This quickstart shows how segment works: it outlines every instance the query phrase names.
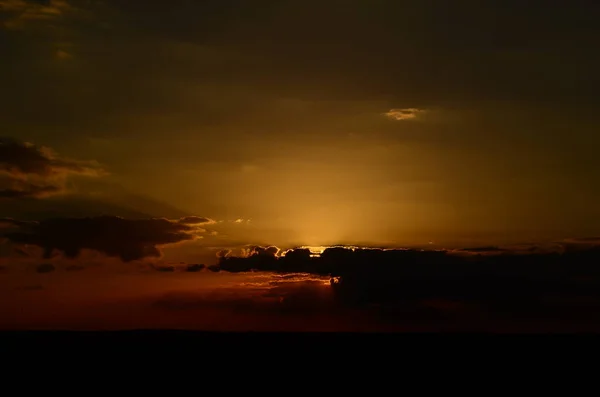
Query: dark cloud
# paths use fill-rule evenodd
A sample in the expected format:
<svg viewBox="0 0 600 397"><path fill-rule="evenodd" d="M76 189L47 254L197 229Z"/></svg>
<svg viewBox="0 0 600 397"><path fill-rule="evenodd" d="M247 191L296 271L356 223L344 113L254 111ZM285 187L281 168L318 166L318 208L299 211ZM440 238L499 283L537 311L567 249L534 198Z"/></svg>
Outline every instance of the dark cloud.
<svg viewBox="0 0 600 397"><path fill-rule="evenodd" d="M49 148L36 146L32 144L20 142L11 138L0 138L0 198L14 199L36 197L43 197L57 194L64 191L67 178L72 175L90 176L94 177L103 175L106 173L96 161L83 161L61 158Z"/></svg>
<svg viewBox="0 0 600 397"><path fill-rule="evenodd" d="M186 267L186 271L189 272L198 272L205 269L207 267L203 264L190 264Z"/></svg>
<svg viewBox="0 0 600 397"><path fill-rule="evenodd" d="M547 320L558 318L584 321L600 303L600 269L596 266L600 258L600 243L595 239L577 239L589 243L584 249L569 249L571 243L563 243L563 250L541 253L536 246L532 251L523 246L513 249L493 247L472 248L469 255L461 255L464 251L431 251L407 249L375 249L334 247L328 248L318 257L311 257L305 249L291 250L279 258L256 254L246 257L221 257L219 261L221 270L232 272L259 271L286 273L300 272L328 276L337 302L343 306L362 307L380 307L374 311L388 321L398 321L419 312L428 321L447 321L449 316L467 316L471 322L485 321L486 311L506 322L523 320L530 316L538 316ZM596 306L585 308L573 305L582 296L588 297ZM514 318L502 317L509 311Z"/></svg>
<svg viewBox="0 0 600 397"><path fill-rule="evenodd" d="M19 230L6 233L5 237L14 243L35 245L44 249L45 257L51 257L54 250L62 252L66 257L73 258L78 256L83 249L94 250L112 257L117 257L125 261L129 261L141 259L148 257L161 257L159 247L163 245L172 244L195 239L200 229L165 219L153 219L131 220L110 216L103 216L90 218L71 218L42 220L38 223L11 221L19 226Z"/></svg>
<svg viewBox="0 0 600 397"><path fill-rule="evenodd" d="M22 187L18 189L4 189L0 190L0 198L14 199L27 198L40 198L50 196L61 192L63 188L56 186L43 186L27 185L29 186Z"/></svg>
<svg viewBox="0 0 600 397"><path fill-rule="evenodd" d="M175 272L176 269L175 266L156 266L153 268L157 271L162 272L167 272L167 273L171 272Z"/></svg>
<svg viewBox="0 0 600 397"><path fill-rule="evenodd" d="M503 252L507 251L507 249L498 247L496 246L484 246L484 247L464 248L463 251L476 252Z"/></svg>
<svg viewBox="0 0 600 397"><path fill-rule="evenodd" d="M49 148L45 147L38 147L32 144L20 142L11 138L4 137L0 139L0 170L16 177L25 177L29 175L35 175L45 177L63 174L79 174L96 176L104 172L98 163L92 161L88 162L61 158Z"/></svg>
<svg viewBox="0 0 600 397"><path fill-rule="evenodd" d="M211 265L206 268L211 272L220 272L220 266L216 265Z"/></svg>

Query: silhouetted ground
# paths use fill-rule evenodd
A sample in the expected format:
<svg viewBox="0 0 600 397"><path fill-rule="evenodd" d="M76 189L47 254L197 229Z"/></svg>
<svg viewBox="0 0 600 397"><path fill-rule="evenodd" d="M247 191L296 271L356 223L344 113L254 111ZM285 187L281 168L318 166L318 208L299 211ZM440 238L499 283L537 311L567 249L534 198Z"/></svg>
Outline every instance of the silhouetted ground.
<svg viewBox="0 0 600 397"><path fill-rule="evenodd" d="M403 333L225 333L161 330L97 332L66 332L58 331L0 332L0 354L13 365L25 361L30 364L33 358L38 365L44 358L53 364L68 357L77 358L73 363L88 371L97 364L118 363L125 358L128 366L132 364L130 360L140 360L143 366L165 366L180 373L183 367L205 374L207 367L220 371L259 371L285 370L289 374L294 366L309 366L310 370L319 370L324 376L337 374L340 368L353 367L363 377L377 369L395 370L401 364L427 372L438 366L444 367L444 373L458 365L462 369L469 365L485 365L489 361L495 373L500 357L506 357L507 371L514 371L515 367L535 359L554 366L560 363L582 362L582 352L593 357L594 337L569 337L565 335L537 335L497 336L474 333L451 334ZM128 377L135 368L131 367L125 371Z"/></svg>

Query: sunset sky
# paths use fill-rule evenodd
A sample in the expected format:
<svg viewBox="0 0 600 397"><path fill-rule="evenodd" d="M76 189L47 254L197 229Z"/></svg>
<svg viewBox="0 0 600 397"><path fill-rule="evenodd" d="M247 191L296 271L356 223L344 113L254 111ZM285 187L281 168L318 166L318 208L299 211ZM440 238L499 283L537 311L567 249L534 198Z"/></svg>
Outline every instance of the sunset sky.
<svg viewBox="0 0 600 397"><path fill-rule="evenodd" d="M598 30L594 2L577 0L568 9L543 1L463 1L451 4L441 1L234 1L151 1L1 0L0 115L3 135L51 148L63 157L97 161L108 175L95 178L71 178L68 186L80 194L117 200L151 216L196 215L226 222L242 219L242 223L226 225L228 243L267 243L277 245L351 243L395 245L513 240L586 235L598 232L600 190L593 179L599 169L598 144ZM41 201L26 206L2 205L2 216L18 217L28 211L40 215L52 212L51 205ZM163 203L147 209L128 194ZM98 207L84 205L76 211L95 213ZM60 208L67 215L74 208L67 205ZM58 196L48 201L77 199Z"/></svg>
<svg viewBox="0 0 600 397"><path fill-rule="evenodd" d="M588 237L600 234L600 155L599 3L592 1L553 2L540 0L438 0L202 0L0 0L0 216L3 228L18 233L31 226L30 221L104 215L134 219L163 218L164 223L95 225L118 240L132 238L126 254L137 260L150 256L164 263L214 263L217 251L253 245L288 247L345 244L382 247L426 246L459 247ZM40 263L43 244L17 237L5 239L0 251L2 263ZM51 224L50 235L72 241L80 230ZM153 232L156 246L135 245L140 234ZM109 249L92 251L88 256L100 262ZM163 237L164 227L179 234Z"/></svg>

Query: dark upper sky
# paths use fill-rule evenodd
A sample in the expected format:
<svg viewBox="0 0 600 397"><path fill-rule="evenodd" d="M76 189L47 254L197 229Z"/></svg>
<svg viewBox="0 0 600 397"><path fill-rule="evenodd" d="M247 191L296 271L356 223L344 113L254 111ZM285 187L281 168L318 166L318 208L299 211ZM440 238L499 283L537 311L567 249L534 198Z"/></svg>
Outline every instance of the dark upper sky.
<svg viewBox="0 0 600 397"><path fill-rule="evenodd" d="M0 0L0 132L17 140L50 147L65 158L96 161L106 174L60 170L61 184L79 193L25 201L12 197L0 216L76 215L95 213L103 201L102 211L118 213L125 202L142 215L174 217L196 215L224 221L228 244L255 243L327 245L333 243L400 244L497 242L600 234L599 129L600 6L596 1L438 0L270 0L254 1L232 0L104 0Z"/></svg>

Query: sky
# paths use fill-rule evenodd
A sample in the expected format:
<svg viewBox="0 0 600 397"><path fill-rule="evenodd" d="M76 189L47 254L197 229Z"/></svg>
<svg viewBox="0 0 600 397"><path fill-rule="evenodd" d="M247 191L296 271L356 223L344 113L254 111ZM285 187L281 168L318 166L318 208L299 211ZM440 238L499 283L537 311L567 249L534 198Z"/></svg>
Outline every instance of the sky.
<svg viewBox="0 0 600 397"><path fill-rule="evenodd" d="M104 215L136 219L161 217L173 222L181 238L155 240L164 261L211 262L218 250L253 245L274 245L280 247L350 244L373 246L463 246L510 243L593 236L600 233L600 187L595 181L600 170L598 98L600 61L597 49L599 5L592 1L577 0L569 2L498 0L449 2L430 0L268 0L256 2L237 0L120 0L0 0L0 128L2 136L0 186L2 192L1 217L24 221ZM157 253L141 245L134 258ZM206 221L191 224L179 221L192 216Z"/></svg>
<svg viewBox="0 0 600 397"><path fill-rule="evenodd" d="M216 272L209 266L232 256L256 256L240 262L223 262L233 268L255 262L272 271L274 256L294 247L356 246L389 248L428 247L466 255L467 261L494 253L518 252L541 253L531 263L563 263L546 253L586 246L592 256L567 256L563 261L586 264L593 257L600 236L599 129L600 5L597 1L444 0L0 0L0 329L47 328L89 329L166 328L237 330L357 330L379 322L389 314L345 309L335 303L354 294L337 293L326 274L309 274L313 263L305 250L277 266L299 266L296 273ZM494 300L456 302L456 291L417 279L423 289L413 298L420 310L483 318L494 310ZM356 253L361 276L343 273L377 291L411 288L402 269L367 270L361 260L404 256L383 250L376 255ZM590 273L584 265L574 286L564 287L562 274L551 285L538 282L539 302L568 290L559 302L600 302L600 298L580 297ZM464 293L497 288L496 279L476 279L475 284L457 284ZM517 291L510 310L524 308L519 283L496 291ZM404 331L415 325L395 319L383 323ZM537 275L547 280L556 274L549 268ZM491 267L490 275L510 271ZM440 270L432 265L431 278Z"/></svg>

